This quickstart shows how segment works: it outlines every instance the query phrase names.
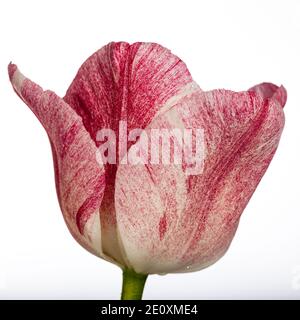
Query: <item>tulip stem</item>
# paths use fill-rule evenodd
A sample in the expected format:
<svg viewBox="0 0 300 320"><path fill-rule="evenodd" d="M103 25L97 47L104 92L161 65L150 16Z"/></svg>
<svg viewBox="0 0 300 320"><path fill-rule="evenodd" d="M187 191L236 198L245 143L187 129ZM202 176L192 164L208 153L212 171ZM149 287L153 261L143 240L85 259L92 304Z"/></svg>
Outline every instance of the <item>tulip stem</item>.
<svg viewBox="0 0 300 320"><path fill-rule="evenodd" d="M123 282L122 289L121 300L141 300L144 288L145 283L148 275L136 273L135 271L128 269L124 269L123 272Z"/></svg>

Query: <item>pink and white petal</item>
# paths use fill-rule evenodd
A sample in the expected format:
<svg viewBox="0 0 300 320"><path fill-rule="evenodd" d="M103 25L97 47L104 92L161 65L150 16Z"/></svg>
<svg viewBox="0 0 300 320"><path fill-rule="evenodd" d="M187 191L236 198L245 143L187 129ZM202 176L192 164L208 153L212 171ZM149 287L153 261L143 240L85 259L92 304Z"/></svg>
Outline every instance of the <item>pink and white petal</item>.
<svg viewBox="0 0 300 320"><path fill-rule="evenodd" d="M271 160L277 147L284 122L282 108L277 99L268 98L254 91L237 93L221 90L205 93L198 90L183 98L171 109L157 118L150 126L175 128L179 124L185 128L203 128L204 132L206 157L202 174L191 176L184 175L182 168L151 166L136 168L130 165L120 166L117 173L116 188L116 204L118 227L127 257L136 271L147 273L186 272L206 267L220 258L228 248L236 229L240 216ZM180 201L177 202L176 192L180 193ZM163 228L165 237L159 237ZM148 217L146 208L151 208ZM161 210L155 208L159 202ZM153 197L148 196L152 193Z"/></svg>
<svg viewBox="0 0 300 320"><path fill-rule="evenodd" d="M98 130L105 127L116 129L120 120L127 120L129 129L146 127L156 113L170 98L178 93L188 84L192 82L191 76L185 64L169 50L155 43L145 43L139 42L131 45L125 42L111 42L96 52L84 62L66 93L64 100L80 114L86 127L92 137L96 142L96 135Z"/></svg>
<svg viewBox="0 0 300 320"><path fill-rule="evenodd" d="M100 49L84 62L66 93L64 100L82 117L84 125L98 147L101 143L96 140L98 130L104 128L110 128L118 132L119 121L123 120L127 122L128 131L134 128L145 128L162 107L173 97L179 96L190 90L192 78L184 63L167 49L155 43L135 43L131 45L124 42L113 42ZM106 188L100 212L102 225L103 245L104 252L113 257L122 255L123 250L118 238L114 205L114 198L115 178L117 165L106 165ZM127 259L123 254L123 264Z"/></svg>
<svg viewBox="0 0 300 320"><path fill-rule="evenodd" d="M276 151L284 125L284 116L282 108L285 102L284 98L280 100L276 97L286 95L285 89L281 87L274 90L274 95L249 92L249 96L252 101L252 105L257 107L250 121L245 123L243 133L229 151L219 149L220 154L217 161L211 162L215 175L207 176L206 180L197 181L198 188L194 191L190 201L187 206L187 211L195 211L201 214L201 221L196 224L191 234L191 239L182 259L183 265L188 265L189 269L184 271L193 271L201 269L215 262L225 253L231 242L239 222L239 218L268 167ZM210 189L205 206L200 206L196 203L204 198L197 196L204 188ZM216 98L221 92L215 91L207 94L208 101L221 101Z"/></svg>
<svg viewBox="0 0 300 320"><path fill-rule="evenodd" d="M53 153L57 193L64 218L70 231L76 240L84 247L93 253L99 256L104 257L102 250L101 239L101 227L99 210L103 196L105 187L105 172L103 167L99 166L96 160L96 147L94 142L90 137L83 125L82 120L71 107L53 92L49 91L44 91L41 87L22 75L15 65L9 64L9 73L12 85L17 93L30 108L40 121L47 133L49 137Z"/></svg>
<svg viewBox="0 0 300 320"><path fill-rule="evenodd" d="M181 255L177 252L178 244L177 233L184 215L188 193L188 187L186 181L186 174L181 164L151 164L150 148L146 146L143 151L148 164L144 165L120 164L118 168L116 179L115 204L118 230L123 247L128 260L128 265L138 272L149 274L154 273L167 273L178 269ZM167 102L145 130L146 135L151 145L152 129L156 130L177 128L181 131L185 128L176 106L194 92L202 91L199 87L193 84L190 89L179 95L173 97ZM174 144L179 143L173 136L171 140L170 157L174 157ZM133 146L129 150L127 156L131 153Z"/></svg>
<svg viewBox="0 0 300 320"><path fill-rule="evenodd" d="M174 256L174 252L173 247L178 245L176 237L176 231L181 216L184 215L185 204L187 196L187 190L185 182L185 175L181 167L175 165L165 166L135 165L137 166L125 165L120 165L117 174L115 200L117 222L117 226L127 259L128 259L128 265L138 272L147 274L156 273L167 273L176 268L179 257Z"/></svg>

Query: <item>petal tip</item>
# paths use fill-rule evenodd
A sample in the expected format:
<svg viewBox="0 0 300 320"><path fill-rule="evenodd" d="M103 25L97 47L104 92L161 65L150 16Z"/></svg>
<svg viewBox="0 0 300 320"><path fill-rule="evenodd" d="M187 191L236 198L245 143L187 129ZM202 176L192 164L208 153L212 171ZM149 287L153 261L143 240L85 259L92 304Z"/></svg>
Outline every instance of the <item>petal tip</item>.
<svg viewBox="0 0 300 320"><path fill-rule="evenodd" d="M277 91L275 96L276 98L280 103L282 107L282 109L285 105L287 100L287 91L283 85L281 85Z"/></svg>
<svg viewBox="0 0 300 320"><path fill-rule="evenodd" d="M279 87L276 85L272 83L267 82L263 82L253 87L248 90L249 91L255 92L261 95L263 98L268 99L273 99L277 101L283 109L284 105L285 106L287 99L287 92L284 86L282 85Z"/></svg>
<svg viewBox="0 0 300 320"><path fill-rule="evenodd" d="M8 66L8 73L10 81L12 81L13 76L16 70L17 70L17 66L11 62L10 62Z"/></svg>
<svg viewBox="0 0 300 320"><path fill-rule="evenodd" d="M25 80L25 76L21 73L16 65L10 62L10 63L8 66L8 71L9 77L13 87L18 94L21 95L21 91L23 82Z"/></svg>

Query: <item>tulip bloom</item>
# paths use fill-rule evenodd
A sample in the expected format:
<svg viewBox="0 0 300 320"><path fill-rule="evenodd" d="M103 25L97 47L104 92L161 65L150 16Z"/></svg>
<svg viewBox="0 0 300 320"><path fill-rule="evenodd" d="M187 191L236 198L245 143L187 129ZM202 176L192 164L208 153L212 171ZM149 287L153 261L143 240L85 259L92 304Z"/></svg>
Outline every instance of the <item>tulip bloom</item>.
<svg viewBox="0 0 300 320"><path fill-rule="evenodd" d="M84 62L63 99L51 91L44 91L41 87L22 75L15 65L9 64L9 76L14 89L19 96L30 108L44 127L49 137L53 154L57 194L65 221L72 235L82 246L95 255L118 265L124 270L123 299L140 298L147 275L196 271L209 266L222 257L230 245L238 225L240 216L266 170L277 148L284 124L283 108L286 101L286 90L273 84L263 83L242 92L223 90L202 91L192 78L185 64L167 49L155 43L129 43L122 42L108 44L95 53ZM186 161L179 164L123 163L118 159L117 163L98 163L96 154L104 142L97 139L97 133L104 128L114 132L119 131L120 121L127 122L126 133L137 128L147 132L151 129L203 129L203 160L201 172L194 174L186 174ZM123 151L123 157L138 144L138 140L129 142ZM122 136L115 139L115 145L120 145Z"/></svg>

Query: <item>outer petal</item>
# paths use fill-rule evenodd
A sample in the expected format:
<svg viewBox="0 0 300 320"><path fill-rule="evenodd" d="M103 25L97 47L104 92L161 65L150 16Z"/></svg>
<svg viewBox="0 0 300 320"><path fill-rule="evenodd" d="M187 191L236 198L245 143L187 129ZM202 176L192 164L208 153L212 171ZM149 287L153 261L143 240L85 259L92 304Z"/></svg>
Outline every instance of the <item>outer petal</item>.
<svg viewBox="0 0 300 320"><path fill-rule="evenodd" d="M115 197L118 227L127 257L136 271L146 273L188 272L203 268L215 262L225 253L234 235L240 216L268 166L276 150L284 124L282 107L286 100L277 98L286 96L285 88L275 88L273 96L266 92L266 87L263 85L247 92L236 93L224 90L217 90L205 93L199 90L179 100L173 107L153 121L148 128L203 128L206 150L206 155L203 173L195 176L186 176L182 166L147 165L143 166L121 165L117 172Z"/></svg>
<svg viewBox="0 0 300 320"><path fill-rule="evenodd" d="M192 82L191 76L185 64L169 50L155 43L135 43L131 45L125 42L112 42L102 48L89 57L81 67L63 99L83 117L84 124L94 140L96 140L96 134L98 130L105 127L116 129L120 120L127 120L129 128L144 128L152 119L162 105L171 97L178 93L188 84Z"/></svg>
<svg viewBox="0 0 300 320"><path fill-rule="evenodd" d="M189 90L192 83L192 78L184 63L167 49L155 43L135 43L131 45L124 42L108 44L95 53L82 65L63 99L82 117L84 125L97 145L101 145L96 140L97 130L104 128L111 128L118 134L119 120L126 120L129 131L133 128L145 128L160 109L171 97L183 95ZM104 252L126 265L126 256L123 252L122 245L118 240L119 236L116 226L114 199L116 165L106 165L106 189L101 208L101 216L103 243Z"/></svg>
<svg viewBox="0 0 300 320"><path fill-rule="evenodd" d="M36 84L23 76L19 71L15 65L9 64L9 73L12 84L15 90L20 97L31 109L44 127L49 137L52 148L54 161L57 192L61 208L66 222L70 231L76 240L84 247L93 253L99 256L103 256L101 242L101 229L99 209L103 197L105 185L105 175L104 168L99 166L96 160L96 147L94 142L90 137L83 125L82 120L71 107L53 92L49 91L44 91Z"/></svg>

